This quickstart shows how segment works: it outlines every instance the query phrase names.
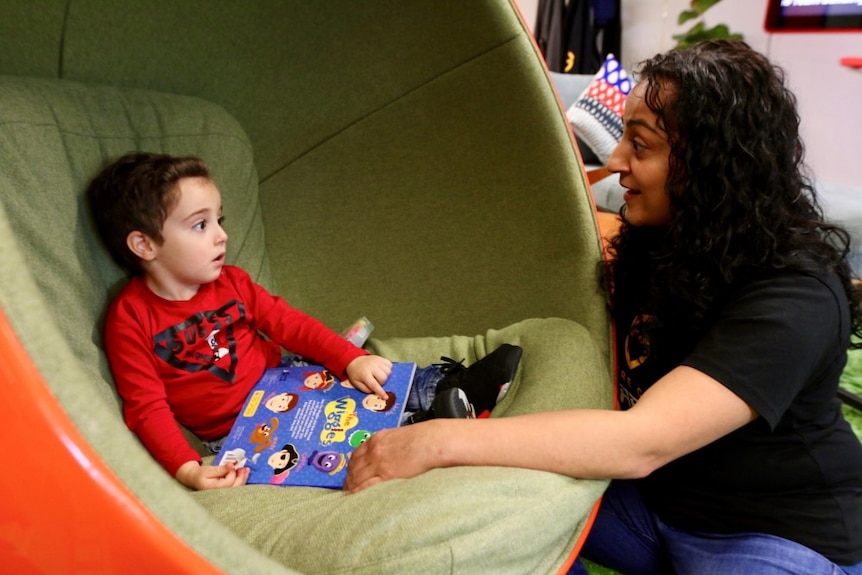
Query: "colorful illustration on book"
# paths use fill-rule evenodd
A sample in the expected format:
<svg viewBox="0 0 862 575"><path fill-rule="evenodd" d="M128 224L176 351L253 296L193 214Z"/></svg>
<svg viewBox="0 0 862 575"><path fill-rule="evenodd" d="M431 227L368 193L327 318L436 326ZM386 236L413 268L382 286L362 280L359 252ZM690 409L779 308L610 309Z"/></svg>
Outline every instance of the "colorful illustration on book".
<svg viewBox="0 0 862 575"><path fill-rule="evenodd" d="M339 488L343 485L350 453L376 431L398 425L416 367L413 363L395 363L389 379L384 387L389 397L386 401L372 394L366 394L343 382L321 366L314 365L292 366L268 369L249 395L230 433L224 442L220 464L232 461L251 470L248 484L296 485Z"/></svg>
<svg viewBox="0 0 862 575"><path fill-rule="evenodd" d="M305 390L328 390L334 386L337 379L334 375L327 370L319 371L307 371L303 372L303 377L304 377L302 389Z"/></svg>

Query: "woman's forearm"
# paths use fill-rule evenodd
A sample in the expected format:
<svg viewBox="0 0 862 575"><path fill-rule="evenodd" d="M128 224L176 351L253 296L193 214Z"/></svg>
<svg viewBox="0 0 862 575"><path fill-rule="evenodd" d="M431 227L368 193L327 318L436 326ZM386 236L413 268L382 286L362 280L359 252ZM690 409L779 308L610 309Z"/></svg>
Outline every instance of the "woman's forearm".
<svg viewBox="0 0 862 575"><path fill-rule="evenodd" d="M387 479L412 477L435 467L478 465L519 467L547 471L585 479L643 477L670 461L710 443L754 419L757 415L745 402L717 381L688 367L678 367L655 384L628 410L579 409L475 420L438 419L401 428L380 431L353 452L345 489L356 491Z"/></svg>
<svg viewBox="0 0 862 575"><path fill-rule="evenodd" d="M388 479L413 477L433 468L459 466L503 466L536 469L582 478L638 477L644 468L619 439L626 414L608 410L571 410L511 417L474 420L438 419L404 427L379 431L354 451L349 464L344 490L356 492Z"/></svg>
<svg viewBox="0 0 862 575"><path fill-rule="evenodd" d="M485 465L518 467L542 470L580 478L608 478L639 477L647 474L655 468L657 459L653 457L646 443L631 439L626 430L628 416L625 412L606 410L588 410L584 409L541 413L484 420L438 420L443 429L435 435L446 434L441 441L440 463L445 466L468 465Z"/></svg>

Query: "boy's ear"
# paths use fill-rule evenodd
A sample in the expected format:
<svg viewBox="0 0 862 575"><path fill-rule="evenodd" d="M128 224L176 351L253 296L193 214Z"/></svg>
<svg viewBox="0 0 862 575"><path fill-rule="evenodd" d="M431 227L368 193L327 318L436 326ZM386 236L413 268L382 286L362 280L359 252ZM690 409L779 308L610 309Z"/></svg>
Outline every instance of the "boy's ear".
<svg viewBox="0 0 862 575"><path fill-rule="evenodd" d="M147 235L139 231L132 231L127 235L126 242L129 249L139 258L144 261L151 261L155 258L156 252L155 247L155 242Z"/></svg>

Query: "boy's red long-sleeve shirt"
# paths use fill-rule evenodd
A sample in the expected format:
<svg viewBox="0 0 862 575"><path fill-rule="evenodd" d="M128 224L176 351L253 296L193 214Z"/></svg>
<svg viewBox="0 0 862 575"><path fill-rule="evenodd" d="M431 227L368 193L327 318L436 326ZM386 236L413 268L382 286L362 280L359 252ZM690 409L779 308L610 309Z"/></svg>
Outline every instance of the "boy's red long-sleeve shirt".
<svg viewBox="0 0 862 575"><path fill-rule="evenodd" d="M337 376L344 379L346 366L355 358L366 353L329 329L319 321L292 307L257 284L240 268L225 266L218 280L201 286L197 294L188 301L167 301L152 292L142 277L133 278L110 305L105 328L105 347L118 392L122 400L125 422L159 463L173 476L181 465L188 461L201 459L185 438L178 422L204 440L215 440L227 435L249 392L267 367L277 366L281 357L281 347L321 364Z"/></svg>

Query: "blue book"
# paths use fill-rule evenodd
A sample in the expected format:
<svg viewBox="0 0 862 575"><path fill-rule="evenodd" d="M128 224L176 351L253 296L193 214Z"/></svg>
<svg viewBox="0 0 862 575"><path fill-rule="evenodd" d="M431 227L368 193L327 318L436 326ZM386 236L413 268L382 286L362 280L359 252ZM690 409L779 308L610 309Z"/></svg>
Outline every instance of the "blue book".
<svg viewBox="0 0 862 575"><path fill-rule="evenodd" d="M416 369L416 363L394 363L391 374L383 388L391 398L386 403L373 394L366 394L341 381L320 365L291 366L267 369L248 397L221 449L219 465L233 460L238 466L251 468L247 484L264 484L342 488L351 452L378 430L398 426Z"/></svg>

